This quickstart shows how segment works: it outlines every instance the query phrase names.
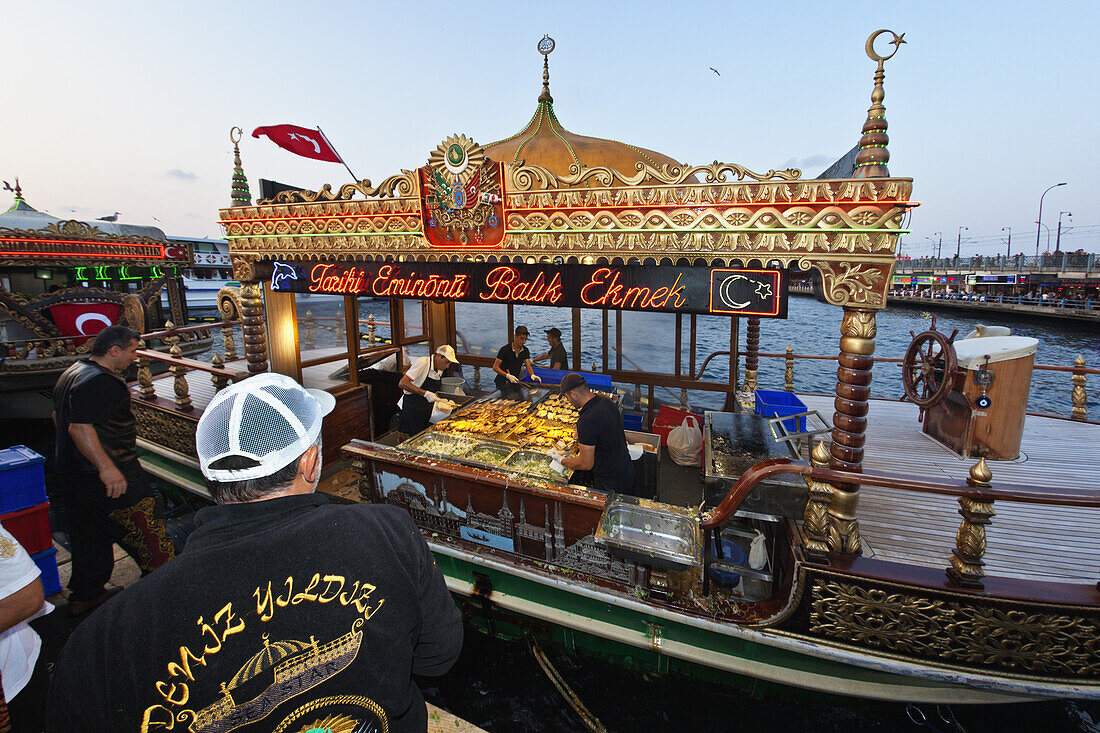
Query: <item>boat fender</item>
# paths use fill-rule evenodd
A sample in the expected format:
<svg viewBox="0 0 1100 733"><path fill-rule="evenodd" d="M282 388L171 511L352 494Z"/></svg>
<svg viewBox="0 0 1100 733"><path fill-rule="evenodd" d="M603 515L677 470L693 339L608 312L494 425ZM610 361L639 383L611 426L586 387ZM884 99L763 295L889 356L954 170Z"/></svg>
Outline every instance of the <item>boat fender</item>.
<svg viewBox="0 0 1100 733"><path fill-rule="evenodd" d="M764 568L767 563L767 555L765 535L761 531L756 531L756 536L752 539L750 547L748 562L751 569L758 570Z"/></svg>

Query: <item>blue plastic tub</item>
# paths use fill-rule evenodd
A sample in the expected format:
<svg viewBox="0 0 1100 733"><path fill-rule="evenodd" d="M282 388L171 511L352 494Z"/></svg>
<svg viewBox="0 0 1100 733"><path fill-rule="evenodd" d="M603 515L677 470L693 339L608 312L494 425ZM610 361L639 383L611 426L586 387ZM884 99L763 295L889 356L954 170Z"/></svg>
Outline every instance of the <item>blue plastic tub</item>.
<svg viewBox="0 0 1100 733"><path fill-rule="evenodd" d="M569 370L558 370L534 366L535 374L541 379L544 384L560 384L561 380L565 375L574 371L584 377L588 385L592 387L605 387L610 388L612 385L612 379L610 375L598 373ZM528 376L524 376L521 381L528 382L532 381Z"/></svg>
<svg viewBox="0 0 1100 733"><path fill-rule="evenodd" d="M32 560L36 563L41 573L41 579L44 595L48 597L60 591L61 587L56 559L57 548L53 547L31 555Z"/></svg>
<svg viewBox="0 0 1100 733"><path fill-rule="evenodd" d="M723 550L723 561L734 565L747 566L747 555L733 540L723 538L721 541ZM734 572L726 571L711 567L709 571L711 580L724 587L735 587L740 580L740 575Z"/></svg>
<svg viewBox="0 0 1100 733"><path fill-rule="evenodd" d="M5 514L38 505L47 501L44 478L44 458L26 446L18 445L0 451L0 514Z"/></svg>
<svg viewBox="0 0 1100 733"><path fill-rule="evenodd" d="M806 412L808 407L793 393L780 391L755 390L755 414L767 417L781 417ZM800 433L806 431L806 417L800 417L782 421L783 425L789 433Z"/></svg>
<svg viewBox="0 0 1100 733"><path fill-rule="evenodd" d="M640 412L628 411L623 411L623 417L624 429L631 430L639 432L643 431L643 417Z"/></svg>

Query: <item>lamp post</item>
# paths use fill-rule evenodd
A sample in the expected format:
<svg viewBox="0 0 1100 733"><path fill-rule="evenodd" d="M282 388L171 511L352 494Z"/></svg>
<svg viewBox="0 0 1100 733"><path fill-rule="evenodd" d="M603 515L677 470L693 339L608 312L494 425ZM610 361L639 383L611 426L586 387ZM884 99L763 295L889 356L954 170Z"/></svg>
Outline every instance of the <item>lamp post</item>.
<svg viewBox="0 0 1100 733"><path fill-rule="evenodd" d="M934 232L933 236L939 236L939 243L935 240L925 235L925 239L927 239L932 243L934 250L934 256L937 260L939 258L942 250L942 232Z"/></svg>
<svg viewBox="0 0 1100 733"><path fill-rule="evenodd" d="M964 230L968 230L968 227L964 226L960 226L958 232L957 249L955 257L956 262L959 259L961 250L961 232Z"/></svg>
<svg viewBox="0 0 1100 733"><path fill-rule="evenodd" d="M1056 239L1056 244L1055 253L1060 253L1060 238L1062 230L1062 220L1061 218L1063 214L1067 215L1072 217L1072 213L1067 211L1060 211L1059 216Z"/></svg>
<svg viewBox="0 0 1100 733"><path fill-rule="evenodd" d="M1048 192L1054 188L1067 185L1066 181L1049 186L1043 193L1040 198L1039 214L1038 216L1037 225L1041 225L1042 210L1043 204L1043 200ZM1036 235L1036 258L1038 258L1039 252L1040 226L1037 226Z"/></svg>
<svg viewBox="0 0 1100 733"><path fill-rule="evenodd" d="M1011 227L1002 227L1002 231L1008 231L1008 237L1006 257L1009 258L1011 257Z"/></svg>

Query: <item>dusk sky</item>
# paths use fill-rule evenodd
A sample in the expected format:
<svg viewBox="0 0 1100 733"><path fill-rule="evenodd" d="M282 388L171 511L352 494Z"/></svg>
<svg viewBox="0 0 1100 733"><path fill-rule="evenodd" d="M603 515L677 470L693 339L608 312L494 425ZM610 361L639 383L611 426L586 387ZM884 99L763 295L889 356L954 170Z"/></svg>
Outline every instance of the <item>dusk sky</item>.
<svg viewBox="0 0 1100 733"><path fill-rule="evenodd" d="M228 205L232 159L229 129L236 124L247 131L240 151L254 197L259 176L311 188L350 180L343 166L299 158L249 134L256 126L288 123L321 128L358 176L375 181L425 163L431 150L453 132L486 144L519 132L535 111L543 62L535 46L545 32L558 43L550 59L551 89L560 123L577 134L611 138L659 151L685 163L735 162L759 172L795 166L812 178L856 143L869 105L875 65L864 53L865 38L879 27L905 34L906 43L885 67L892 175L912 177L917 201L902 251L915 256L931 253L928 237L942 231L944 254L954 254L959 227L963 227L962 255L1005 252L1004 227L1012 228L1012 250L1034 255L1039 198L1046 187L1066 181L1046 195L1042 222L1055 232L1062 211L1062 249L1100 252L1100 216L1094 184L1100 164L1099 15L1095 2L879 2L875 3L609 2L500 3L58 2L5 3L0 38L4 59L0 179L20 178L28 203L59 217L92 219L120 211L120 222L157 225L170 235L219 237L218 208Z"/></svg>

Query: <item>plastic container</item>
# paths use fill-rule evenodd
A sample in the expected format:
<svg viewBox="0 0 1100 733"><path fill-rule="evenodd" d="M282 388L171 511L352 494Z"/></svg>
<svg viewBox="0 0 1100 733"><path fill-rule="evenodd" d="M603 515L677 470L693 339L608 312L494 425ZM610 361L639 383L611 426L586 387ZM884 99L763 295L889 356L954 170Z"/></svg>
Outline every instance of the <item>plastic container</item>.
<svg viewBox="0 0 1100 733"><path fill-rule="evenodd" d="M47 502L44 478L44 458L26 446L18 445L0 451L0 514L13 512Z"/></svg>
<svg viewBox="0 0 1100 733"><path fill-rule="evenodd" d="M781 417L806 412L808 407L793 393L780 391L755 390L755 414L767 417ZM800 433L806 431L806 419L805 416L782 421L783 425L789 433Z"/></svg>
<svg viewBox="0 0 1100 733"><path fill-rule="evenodd" d="M562 378L567 374L572 372L582 375L585 379L586 383L591 387L605 387L609 388L613 385L611 376L605 374L572 370L559 370L535 366L534 369L536 375L541 379L543 384L560 384ZM529 383L533 381L526 375L520 380Z"/></svg>
<svg viewBox="0 0 1100 733"><path fill-rule="evenodd" d="M31 558L40 569L44 595L48 597L61 591L61 586L56 559L57 548L50 548L37 553L31 554Z"/></svg>
<svg viewBox="0 0 1100 733"><path fill-rule="evenodd" d="M52 547L52 538L49 521L49 502L29 508L0 515L0 522L7 531L11 533L27 552L32 555Z"/></svg>
<svg viewBox="0 0 1100 733"><path fill-rule="evenodd" d="M685 418L689 416L695 417L700 427L704 424L702 416L697 414L675 408L665 405L661 405L651 427L651 432L660 436L662 443L667 445L668 437L671 430L681 425Z"/></svg>
<svg viewBox="0 0 1100 733"><path fill-rule="evenodd" d="M642 413L633 411L623 411L623 419L624 429L635 431L643 431L643 417Z"/></svg>
<svg viewBox="0 0 1100 733"><path fill-rule="evenodd" d="M738 566L747 566L748 559L746 553L733 540L722 538L723 556L721 561ZM740 574L711 567L709 571L711 580L724 587L734 587L740 582Z"/></svg>
<svg viewBox="0 0 1100 733"><path fill-rule="evenodd" d="M465 396L464 388L465 380L460 377L443 377L441 380L441 386L438 393L445 394Z"/></svg>

